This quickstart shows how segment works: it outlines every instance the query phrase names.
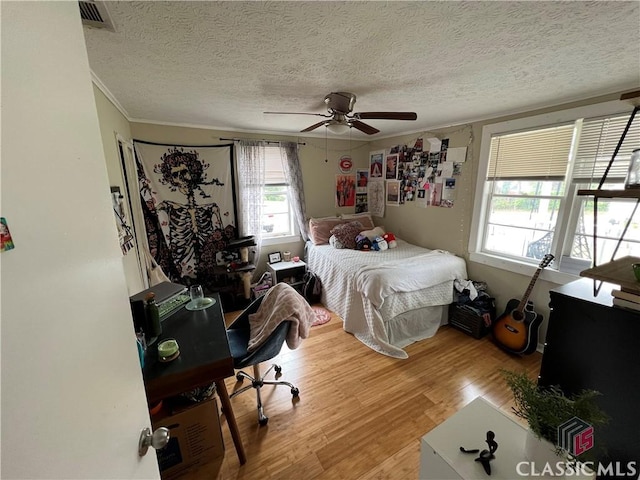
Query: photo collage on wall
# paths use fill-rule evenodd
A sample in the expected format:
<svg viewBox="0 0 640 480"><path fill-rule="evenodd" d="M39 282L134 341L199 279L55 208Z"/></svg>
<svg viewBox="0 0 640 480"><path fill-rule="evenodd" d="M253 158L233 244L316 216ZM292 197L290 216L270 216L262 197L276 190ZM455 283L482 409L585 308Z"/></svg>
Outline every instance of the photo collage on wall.
<svg viewBox="0 0 640 480"><path fill-rule="evenodd" d="M390 148L388 152L384 150L370 152L369 185L370 208L372 204L371 197L372 185L379 182L386 186L386 193L384 197L384 203L389 206L399 206L409 202L415 202L419 207L435 206L449 208L453 207L455 199L456 177L461 173L461 165L466 159L467 147L449 148L449 139L428 138L426 146L422 138L418 138L412 148L405 145L397 145Z"/></svg>

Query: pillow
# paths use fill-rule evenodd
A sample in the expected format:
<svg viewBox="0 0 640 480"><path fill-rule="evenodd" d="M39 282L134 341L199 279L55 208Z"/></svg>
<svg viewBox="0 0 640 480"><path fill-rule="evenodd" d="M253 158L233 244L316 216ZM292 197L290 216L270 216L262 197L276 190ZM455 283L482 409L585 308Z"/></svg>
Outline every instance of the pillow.
<svg viewBox="0 0 640 480"><path fill-rule="evenodd" d="M360 213L356 214L345 214L341 215L341 218L346 221L358 221L362 223L364 229L371 229L375 226L371 216L369 213Z"/></svg>
<svg viewBox="0 0 640 480"><path fill-rule="evenodd" d="M345 223L345 221L337 217L327 217L322 219L314 218L309 219L309 234L310 238L315 245L329 244L329 238L331 235L331 230L336 226Z"/></svg>
<svg viewBox="0 0 640 480"><path fill-rule="evenodd" d="M373 242L377 236L384 236L385 232L383 228L384 227L376 227L372 229L359 232L363 235L366 236L369 240Z"/></svg>
<svg viewBox="0 0 640 480"><path fill-rule="evenodd" d="M340 242L345 248L351 249L355 249L356 245L356 241L355 239L362 229L362 224L358 221L352 221L354 222L344 223L336 226L331 230L331 234L335 236L336 240Z"/></svg>

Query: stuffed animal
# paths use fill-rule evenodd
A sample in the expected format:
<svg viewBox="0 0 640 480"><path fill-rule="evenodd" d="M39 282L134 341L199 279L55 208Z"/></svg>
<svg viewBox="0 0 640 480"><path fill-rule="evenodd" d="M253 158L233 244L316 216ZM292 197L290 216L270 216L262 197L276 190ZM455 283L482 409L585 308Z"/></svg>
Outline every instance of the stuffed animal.
<svg viewBox="0 0 640 480"><path fill-rule="evenodd" d="M361 231L360 234L364 235L368 237L370 241L374 241L376 237L381 236L382 236L386 233L382 227L375 227L370 230Z"/></svg>
<svg viewBox="0 0 640 480"><path fill-rule="evenodd" d="M355 237L356 243L356 250L370 251L372 247L372 243L366 235L360 234Z"/></svg>
<svg viewBox="0 0 640 480"><path fill-rule="evenodd" d="M388 248L396 248L397 246L397 242L394 234L389 232L388 232L383 235L384 241L385 239L388 245Z"/></svg>
<svg viewBox="0 0 640 480"><path fill-rule="evenodd" d="M379 236L375 238L374 242L372 242L372 249L378 251L383 251L388 249L388 245L387 243L382 236Z"/></svg>

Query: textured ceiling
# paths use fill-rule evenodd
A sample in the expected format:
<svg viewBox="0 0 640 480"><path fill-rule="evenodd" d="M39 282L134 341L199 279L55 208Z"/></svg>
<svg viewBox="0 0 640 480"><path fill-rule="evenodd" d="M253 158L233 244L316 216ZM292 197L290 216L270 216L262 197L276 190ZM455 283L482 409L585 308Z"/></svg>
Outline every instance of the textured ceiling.
<svg viewBox="0 0 640 480"><path fill-rule="evenodd" d="M117 32L84 27L90 67L132 120L191 125L220 129L293 134L319 121L319 117L300 115L264 115L264 111L327 113L322 98L331 91L348 91L358 95L354 111L417 111L418 121L366 120L381 131L375 138L492 117L638 87L640 83L640 2L320 2L263 2L259 1L205 2L118 2L105 2ZM353 138L368 137L354 129ZM324 135L324 127L312 133Z"/></svg>

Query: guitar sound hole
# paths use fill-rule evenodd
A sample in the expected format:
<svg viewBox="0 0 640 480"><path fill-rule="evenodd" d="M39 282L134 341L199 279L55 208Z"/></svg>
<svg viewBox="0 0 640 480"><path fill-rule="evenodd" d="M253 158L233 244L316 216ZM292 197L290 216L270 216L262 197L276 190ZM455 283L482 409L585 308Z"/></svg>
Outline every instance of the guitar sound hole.
<svg viewBox="0 0 640 480"><path fill-rule="evenodd" d="M522 321L525 317L523 313L517 310L514 310L512 313L512 318L517 321Z"/></svg>

